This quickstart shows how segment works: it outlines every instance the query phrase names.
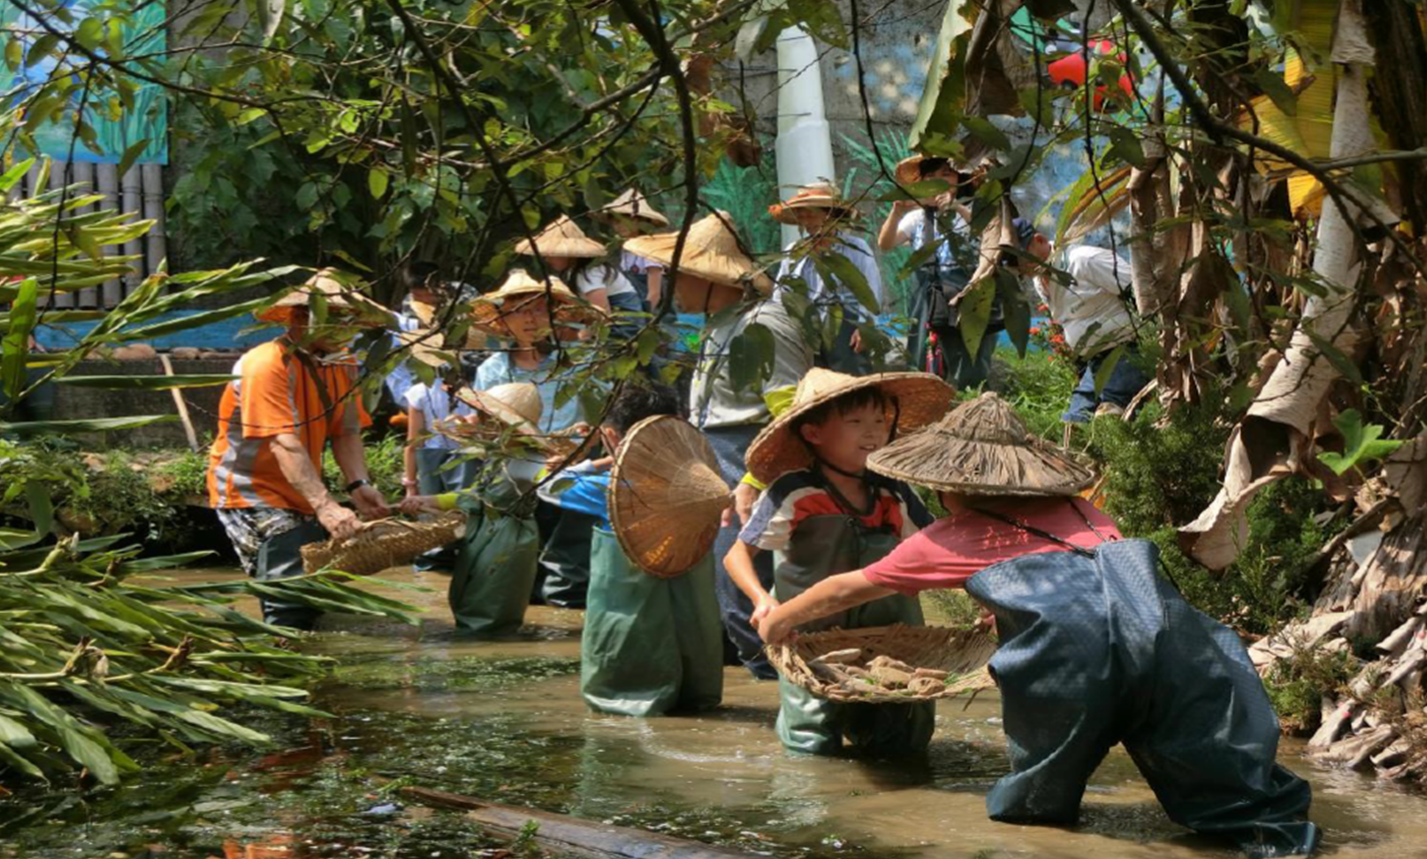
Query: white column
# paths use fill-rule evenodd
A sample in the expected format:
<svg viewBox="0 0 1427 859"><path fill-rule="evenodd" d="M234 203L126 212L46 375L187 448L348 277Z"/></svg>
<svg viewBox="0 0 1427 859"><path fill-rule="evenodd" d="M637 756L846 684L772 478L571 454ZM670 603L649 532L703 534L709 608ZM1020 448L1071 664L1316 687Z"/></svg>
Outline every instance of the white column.
<svg viewBox="0 0 1427 859"><path fill-rule="evenodd" d="M820 181L835 181L831 136L824 108L821 71L817 45L809 34L798 28L788 28L778 38L776 44L778 95L778 126L776 144L777 172L781 199L788 199L800 186ZM784 225L781 230L784 246L798 239L797 227Z"/></svg>

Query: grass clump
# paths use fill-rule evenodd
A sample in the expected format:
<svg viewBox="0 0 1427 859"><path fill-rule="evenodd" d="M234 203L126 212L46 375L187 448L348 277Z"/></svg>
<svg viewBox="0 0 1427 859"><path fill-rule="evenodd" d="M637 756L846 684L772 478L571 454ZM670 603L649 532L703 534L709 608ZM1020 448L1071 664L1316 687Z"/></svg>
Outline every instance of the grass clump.
<svg viewBox="0 0 1427 859"><path fill-rule="evenodd" d="M1356 672L1357 661L1348 650L1314 646L1297 650L1291 656L1277 661L1265 677L1265 686L1285 732L1296 735L1308 735L1317 729L1321 721L1321 703L1323 697L1343 690Z"/></svg>

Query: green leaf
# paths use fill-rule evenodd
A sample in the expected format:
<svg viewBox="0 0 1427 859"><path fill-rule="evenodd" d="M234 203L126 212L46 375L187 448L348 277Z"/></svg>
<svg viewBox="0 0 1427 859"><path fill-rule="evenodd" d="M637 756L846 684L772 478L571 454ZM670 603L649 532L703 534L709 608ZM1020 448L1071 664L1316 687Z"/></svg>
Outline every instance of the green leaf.
<svg viewBox="0 0 1427 859"><path fill-rule="evenodd" d="M963 12L963 7L974 14L974 7L966 0L947 0L936 43L932 52L930 65L916 116L908 136L908 147L918 151L930 138L955 126L964 102L964 52L972 31L972 23Z"/></svg>
<svg viewBox="0 0 1427 859"><path fill-rule="evenodd" d="M373 167L368 172L368 185L370 192L374 198L381 199L385 194L387 190L389 181L389 176L386 170L381 167Z"/></svg>
<svg viewBox="0 0 1427 859"><path fill-rule="evenodd" d="M998 267L996 274L996 290L1003 308L1005 329L1008 336L1021 358L1025 357L1028 348L1030 323L1032 317L1029 304L1016 276L1003 267Z"/></svg>
<svg viewBox="0 0 1427 859"><path fill-rule="evenodd" d="M4 715L0 715L0 744L4 744L14 749L24 749L36 747L38 744L36 739L24 725Z"/></svg>
<svg viewBox="0 0 1427 859"><path fill-rule="evenodd" d="M1364 425L1360 413L1354 408L1341 413L1334 421L1344 440L1344 452L1340 454L1328 451L1320 452L1316 457L1338 475L1342 475L1356 466L1384 458L1398 449L1404 443L1399 440L1382 440L1384 427L1376 424Z"/></svg>
<svg viewBox="0 0 1427 859"><path fill-rule="evenodd" d="M1147 163L1141 142L1134 133L1125 128L1113 127L1107 132L1112 142L1109 152L1132 167L1141 168Z"/></svg>
<svg viewBox="0 0 1427 859"><path fill-rule="evenodd" d="M19 69L23 61L24 50L22 41L17 36L11 36L6 44L5 53L5 60L6 64L11 71L15 71Z"/></svg>
<svg viewBox="0 0 1427 859"><path fill-rule="evenodd" d="M45 33L37 38L30 46L26 54L25 65L27 69L35 66L50 56L58 43L58 37L50 33Z"/></svg>
<svg viewBox="0 0 1427 859"><path fill-rule="evenodd" d="M1365 384L1364 380L1358 367L1353 361L1326 338L1319 334L1310 327L1304 327L1304 331L1326 360L1346 379L1358 386Z"/></svg>
<svg viewBox="0 0 1427 859"><path fill-rule="evenodd" d="M1254 82L1263 93L1285 114L1291 117L1297 115L1297 97L1280 74L1266 67L1260 67L1255 71L1253 78Z"/></svg>
<svg viewBox="0 0 1427 859"><path fill-rule="evenodd" d="M121 177L125 175L135 162L148 146L150 142L149 138L145 138L134 143L127 147L123 153L117 168L117 174Z"/></svg>
<svg viewBox="0 0 1427 859"><path fill-rule="evenodd" d="M950 186L946 180L940 179L930 179L894 187L877 198L882 202L892 202L910 199L918 200L934 197L949 190Z"/></svg>
<svg viewBox="0 0 1427 859"><path fill-rule="evenodd" d="M57 384L69 386L98 388L112 390L166 390L178 388L211 387L225 384L239 377L222 374L191 374L187 375L142 375L128 376L120 375L66 376L54 380Z"/></svg>
<svg viewBox="0 0 1427 859"><path fill-rule="evenodd" d="M61 744L65 751L72 759L88 769L91 775L102 784L109 785L116 784L119 779L118 771L108 752L98 743L76 729L66 726L58 726L57 731Z"/></svg>
<svg viewBox="0 0 1427 859"><path fill-rule="evenodd" d="M1100 395L1123 356L1126 347L1122 344L1113 349L1094 375L1094 388L1096 395Z"/></svg>
<svg viewBox="0 0 1427 859"><path fill-rule="evenodd" d="M962 118L961 122L973 136L992 148L999 151L1005 151L1011 148L1010 140L1004 133L987 119L982 117L968 116Z"/></svg>
<svg viewBox="0 0 1427 859"><path fill-rule="evenodd" d="M0 387L11 401L17 399L26 386L29 352L29 339L37 317L37 302L40 282L34 278L29 278L20 284L17 295L10 312L9 328L0 343Z"/></svg>
<svg viewBox="0 0 1427 859"><path fill-rule="evenodd" d="M154 415L87 419L13 422L0 422L0 433L11 433L23 436L29 436L43 434L66 434L133 429L158 423L173 422L178 420L177 415Z"/></svg>
<svg viewBox="0 0 1427 859"><path fill-rule="evenodd" d="M830 278L851 291L862 306L874 315L881 313L877 298L872 290L863 272L847 257L840 253L832 252L815 256L814 262L815 267L826 282Z"/></svg>
<svg viewBox="0 0 1427 859"><path fill-rule="evenodd" d="M16 163L0 177L0 192L7 192L17 184L29 171L35 162L35 158L28 158Z"/></svg>
<svg viewBox="0 0 1427 859"><path fill-rule="evenodd" d="M30 777L46 781L43 772L31 762L16 752L9 746L0 741L0 764L4 764Z"/></svg>
<svg viewBox="0 0 1427 859"><path fill-rule="evenodd" d="M994 277L985 277L968 287L961 295L957 305L958 317L958 327L965 345L970 354L975 355L988 326L995 299L996 286Z"/></svg>
<svg viewBox="0 0 1427 859"><path fill-rule="evenodd" d="M42 537L48 535L53 529L53 507L48 488L44 482L37 480L29 480L25 486L25 491L28 508L36 535Z"/></svg>
<svg viewBox="0 0 1427 859"><path fill-rule="evenodd" d="M760 323L755 322L747 326L744 331L730 342L727 360L731 383L736 391L741 391L760 387L762 382L771 376L774 364L775 340L771 330Z"/></svg>
<svg viewBox="0 0 1427 859"><path fill-rule="evenodd" d="M92 17L84 18L74 32L74 37L76 42L87 51L94 51L101 43L104 37L104 25L99 19Z"/></svg>

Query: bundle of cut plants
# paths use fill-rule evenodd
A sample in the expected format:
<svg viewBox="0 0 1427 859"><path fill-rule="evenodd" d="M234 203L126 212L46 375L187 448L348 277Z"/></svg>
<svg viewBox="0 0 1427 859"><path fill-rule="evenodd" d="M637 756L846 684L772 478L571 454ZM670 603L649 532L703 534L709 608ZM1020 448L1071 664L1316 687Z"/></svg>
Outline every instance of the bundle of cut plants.
<svg viewBox="0 0 1427 859"><path fill-rule="evenodd" d="M951 697L992 687L994 683L986 667L998 644L986 631L935 627L896 625L845 630L839 628L797 635L791 642L767 647L768 657L782 677L821 698L841 703L895 703Z"/></svg>
<svg viewBox="0 0 1427 859"><path fill-rule="evenodd" d="M305 572L310 574L326 569L335 569L357 575L371 575L393 567L409 563L422 554L460 539L466 533L466 513L453 509L427 521L414 521L393 517L362 523L355 534L345 539L332 538L326 541L305 546L301 549Z"/></svg>

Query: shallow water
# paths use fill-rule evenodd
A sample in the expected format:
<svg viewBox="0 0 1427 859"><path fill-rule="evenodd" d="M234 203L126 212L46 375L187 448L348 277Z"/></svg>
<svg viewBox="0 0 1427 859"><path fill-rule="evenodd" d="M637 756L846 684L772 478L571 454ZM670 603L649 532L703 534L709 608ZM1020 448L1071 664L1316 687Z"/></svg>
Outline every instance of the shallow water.
<svg viewBox="0 0 1427 859"><path fill-rule="evenodd" d="M0 801L0 857L182 856L257 859L329 856L448 857L499 856L499 851L457 813L406 806L381 790L386 779L650 829L779 856L811 856L1154 859L1235 855L1168 822L1124 752L1114 751L1092 780L1081 824L1072 830L995 824L985 819L984 793L1007 766L995 695L939 704L937 736L925 761L879 762L788 756L773 735L777 687L728 668L724 706L709 715L640 720L591 714L578 696L579 612L532 608L528 633L511 641L479 643L455 639L444 611L444 578L387 573L388 578L431 585L432 593L400 592L401 597L431 608L420 627L329 617L314 649L340 657L342 668L316 691L315 703L334 718L313 720L251 713L250 722L278 738L279 749L265 753L238 748L207 749L194 761L155 747L147 753L152 768L119 789L88 796L27 794ZM1422 796L1354 773L1324 769L1301 759L1296 742L1285 741L1281 760L1315 785L1314 819L1326 829L1325 854L1344 857L1427 857L1427 803ZM227 571L188 571L184 579L212 578Z"/></svg>

